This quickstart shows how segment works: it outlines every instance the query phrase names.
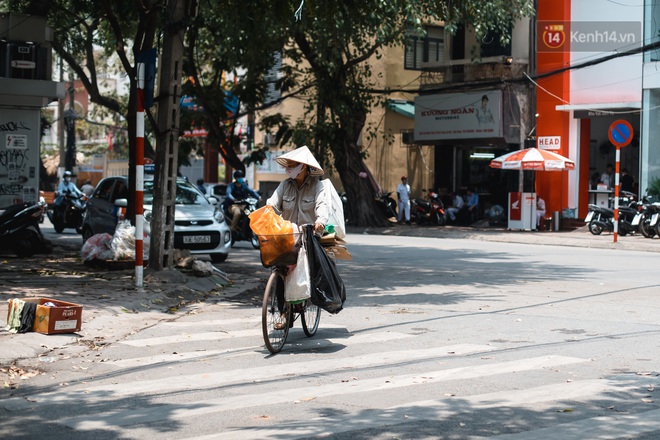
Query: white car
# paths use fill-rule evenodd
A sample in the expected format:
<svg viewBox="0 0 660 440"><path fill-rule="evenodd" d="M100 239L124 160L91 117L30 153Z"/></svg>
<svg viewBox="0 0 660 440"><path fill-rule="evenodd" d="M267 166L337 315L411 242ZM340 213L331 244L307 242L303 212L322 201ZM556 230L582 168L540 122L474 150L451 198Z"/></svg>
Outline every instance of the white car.
<svg viewBox="0 0 660 440"><path fill-rule="evenodd" d="M174 234L174 248L188 249L194 254L209 254L214 263L225 261L231 248L231 234L217 199L202 194L197 187L184 179L177 179ZM95 234L104 233L114 234L118 220L128 197L128 178L124 176L106 178L100 181L88 201L82 229L83 243ZM144 207L145 233L150 234L150 222L152 217L153 183L151 176L145 176L144 187Z"/></svg>
<svg viewBox="0 0 660 440"><path fill-rule="evenodd" d="M213 197L217 199L219 204L222 204L226 197L227 183L204 183L205 194L208 198Z"/></svg>

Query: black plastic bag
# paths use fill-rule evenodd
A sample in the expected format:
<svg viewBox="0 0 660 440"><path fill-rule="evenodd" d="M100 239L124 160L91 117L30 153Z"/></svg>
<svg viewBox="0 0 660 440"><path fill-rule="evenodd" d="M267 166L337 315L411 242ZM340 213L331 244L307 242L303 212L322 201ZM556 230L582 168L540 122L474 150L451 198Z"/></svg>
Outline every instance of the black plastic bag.
<svg viewBox="0 0 660 440"><path fill-rule="evenodd" d="M306 226L304 234L311 279L311 302L332 314L339 313L342 309L346 296L345 285L337 270L336 263L330 258L314 235L313 226Z"/></svg>

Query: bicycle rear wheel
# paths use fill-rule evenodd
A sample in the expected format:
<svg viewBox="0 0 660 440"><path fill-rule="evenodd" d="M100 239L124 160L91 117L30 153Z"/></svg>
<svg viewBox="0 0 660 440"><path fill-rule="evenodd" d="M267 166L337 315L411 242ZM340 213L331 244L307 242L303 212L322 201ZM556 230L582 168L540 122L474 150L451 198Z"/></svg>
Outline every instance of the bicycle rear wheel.
<svg viewBox="0 0 660 440"><path fill-rule="evenodd" d="M281 312L278 303L277 294L279 290L283 294L284 285L282 277L278 273L273 272L268 281L265 289L262 307L262 329L264 341L267 348L271 353L276 353L282 350L288 336L289 326L286 317L292 316L289 309L289 304L283 303ZM282 299L284 295L280 295Z"/></svg>
<svg viewBox="0 0 660 440"><path fill-rule="evenodd" d="M321 313L321 309L317 306L312 303L310 299L307 299L304 305L304 310L301 314L302 326L305 333L308 337L313 336L317 331L320 320Z"/></svg>

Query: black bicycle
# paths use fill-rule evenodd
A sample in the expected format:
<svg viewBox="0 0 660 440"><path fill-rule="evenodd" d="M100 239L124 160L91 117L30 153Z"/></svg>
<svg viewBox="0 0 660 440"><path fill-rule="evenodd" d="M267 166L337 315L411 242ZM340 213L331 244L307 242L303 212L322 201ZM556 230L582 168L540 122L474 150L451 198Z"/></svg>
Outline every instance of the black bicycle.
<svg viewBox="0 0 660 440"><path fill-rule="evenodd" d="M312 303L310 298L292 301L287 301L285 294L285 279L287 274L288 266L275 266L266 285L262 307L262 330L266 347L272 353L276 353L282 350L288 336L289 330L300 317L304 333L309 337L313 336L317 331L320 322L321 308Z"/></svg>
<svg viewBox="0 0 660 440"><path fill-rule="evenodd" d="M286 301L284 292L285 286L286 267L278 267L273 270L265 289L262 307L262 326L264 341L268 350L272 353L276 353L282 350L289 333L289 329L293 327L296 320L300 318L304 333L309 337L313 336L317 331L320 321L321 309L312 303L310 299L294 301Z"/></svg>

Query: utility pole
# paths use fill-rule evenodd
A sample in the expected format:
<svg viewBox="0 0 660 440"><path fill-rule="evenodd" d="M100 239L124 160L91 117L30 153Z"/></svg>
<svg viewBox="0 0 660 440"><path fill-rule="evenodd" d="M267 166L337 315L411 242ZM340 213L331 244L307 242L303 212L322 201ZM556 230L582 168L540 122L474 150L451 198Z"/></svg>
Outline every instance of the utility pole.
<svg viewBox="0 0 660 440"><path fill-rule="evenodd" d="M69 109L64 112L64 121L67 133L65 161L65 169L73 172L76 165L76 153L75 130L76 120L78 116L76 113L74 104L75 84L73 79L71 79L69 89Z"/></svg>
<svg viewBox="0 0 660 440"><path fill-rule="evenodd" d="M65 131L64 116L64 98L60 98L58 101L58 132L57 130L58 137L59 155L58 174L58 178L62 178L65 170L65 156L66 154L64 132ZM63 66L64 60L60 57L60 74L59 76L60 82L63 82Z"/></svg>
<svg viewBox="0 0 660 440"><path fill-rule="evenodd" d="M197 0L192 0L186 8L186 0L169 0L168 5L167 18L159 67L157 132L155 171L153 215L151 226L151 231L149 267L155 270L172 267L174 246L174 226L179 128L179 110L181 90L181 78L184 31L187 25L187 18L194 16L197 10Z"/></svg>

